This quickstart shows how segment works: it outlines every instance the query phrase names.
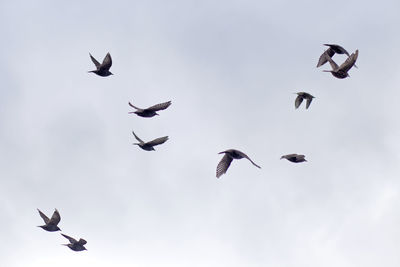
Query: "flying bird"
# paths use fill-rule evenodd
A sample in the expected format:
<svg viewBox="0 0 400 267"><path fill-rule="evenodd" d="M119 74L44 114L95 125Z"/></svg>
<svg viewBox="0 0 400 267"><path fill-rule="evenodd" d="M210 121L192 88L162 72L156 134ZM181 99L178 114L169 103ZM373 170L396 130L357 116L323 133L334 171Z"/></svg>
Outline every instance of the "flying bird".
<svg viewBox="0 0 400 267"><path fill-rule="evenodd" d="M137 114L138 116L145 117L152 117L156 115L160 115L156 112L158 111L167 109L171 104L171 101L167 101L169 102L160 103L144 109L139 108L135 106L130 102L128 104L137 111L129 112L130 114L133 113Z"/></svg>
<svg viewBox="0 0 400 267"><path fill-rule="evenodd" d="M305 155L293 154L287 154L289 155L284 155L279 159L284 159L284 158L288 160L289 161L296 163L298 163L303 162L308 160L305 159Z"/></svg>
<svg viewBox="0 0 400 267"><path fill-rule="evenodd" d="M315 97L308 93L304 92L299 92L295 94L299 95L296 97L295 104L295 108L297 109L301 104L304 99L306 99L306 108L307 110L311 103L313 98L315 98Z"/></svg>
<svg viewBox="0 0 400 267"><path fill-rule="evenodd" d="M238 150L234 149L230 149L217 153L220 154L224 154L223 158L220 161L217 166L216 173L216 177L218 178L222 175L226 173L233 159L240 159L245 158L249 160L253 165L261 169L261 167L255 163L244 153Z"/></svg>
<svg viewBox="0 0 400 267"><path fill-rule="evenodd" d="M330 58L332 57L327 57L328 60L332 68L332 70L324 70L324 72L331 72L332 75L337 78L342 79L349 77L348 72L355 64L356 61L358 57L358 50L356 50L355 53L351 54L346 60L346 61L339 66Z"/></svg>
<svg viewBox="0 0 400 267"><path fill-rule="evenodd" d="M159 145L164 143L168 140L168 136L160 137L148 142L145 142L142 140L132 131L133 134L139 143L134 143L132 144L137 145L144 150L149 151L155 151L154 146Z"/></svg>
<svg viewBox="0 0 400 267"><path fill-rule="evenodd" d="M60 234L63 236L68 239L70 243L68 244L64 244L62 245L68 246L71 250L76 251L80 251L87 250L84 246L87 242L87 241L81 238L80 238L78 242L77 240L67 235L63 234Z"/></svg>
<svg viewBox="0 0 400 267"><path fill-rule="evenodd" d="M57 209L56 208L51 218L50 220L44 213L43 213L38 209L37 209L40 215L44 221L46 225L38 226L47 231L48 231L52 232L62 230L57 226L61 219L60 215Z"/></svg>
<svg viewBox="0 0 400 267"><path fill-rule="evenodd" d="M100 76L105 77L110 75L114 75L108 70L111 68L112 64L112 60L109 52L107 54L101 64L89 53L90 57L92 61L95 65L96 66L96 70L90 71L88 72L92 72Z"/></svg>

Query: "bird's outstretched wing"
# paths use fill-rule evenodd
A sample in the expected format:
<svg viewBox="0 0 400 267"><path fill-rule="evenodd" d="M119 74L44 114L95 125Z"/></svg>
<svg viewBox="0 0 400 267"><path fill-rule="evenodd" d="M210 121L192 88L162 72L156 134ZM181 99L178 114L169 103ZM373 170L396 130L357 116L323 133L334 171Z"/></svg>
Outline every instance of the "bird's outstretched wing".
<svg viewBox="0 0 400 267"><path fill-rule="evenodd" d="M296 154L289 154L281 156L281 160L282 158L289 159L293 157L295 157L298 155Z"/></svg>
<svg viewBox="0 0 400 267"><path fill-rule="evenodd" d="M323 44L326 46L330 47L335 53L340 54L347 54L345 55L350 56L349 54L342 46L334 44Z"/></svg>
<svg viewBox="0 0 400 267"><path fill-rule="evenodd" d="M303 97L299 95L296 97L295 104L295 108L297 109L299 107L303 100Z"/></svg>
<svg viewBox="0 0 400 267"><path fill-rule="evenodd" d="M330 48L329 48L323 53L322 53L320 57L318 62L317 67L319 67L323 65L328 61L327 56L331 57L336 53Z"/></svg>
<svg viewBox="0 0 400 267"><path fill-rule="evenodd" d="M169 102L166 102L154 105L148 108L147 109L151 111L156 111L163 110L167 108L171 105L171 101L167 101Z"/></svg>
<svg viewBox="0 0 400 267"><path fill-rule="evenodd" d="M250 157L249 157L244 153L240 151L235 151L244 158L248 159L253 165L261 169L261 167L251 160Z"/></svg>
<svg viewBox="0 0 400 267"><path fill-rule="evenodd" d="M37 209L42 219L44 220L45 224L49 224L48 223L50 220L47 216L38 209Z"/></svg>
<svg viewBox="0 0 400 267"><path fill-rule="evenodd" d="M216 170L216 176L218 179L221 175L225 174L231 163L233 159L233 158L226 153L224 155L218 164Z"/></svg>
<svg viewBox="0 0 400 267"><path fill-rule="evenodd" d="M73 244L79 242L77 240L67 235L63 234L60 234L69 240L69 242Z"/></svg>
<svg viewBox="0 0 400 267"><path fill-rule="evenodd" d="M134 132L133 130L132 132L134 136L137 140L138 141L141 143L144 143L144 141L139 138Z"/></svg>
<svg viewBox="0 0 400 267"><path fill-rule="evenodd" d="M139 110L141 109L135 106L130 102L128 102L129 106L131 106L131 107L136 109Z"/></svg>
<svg viewBox="0 0 400 267"><path fill-rule="evenodd" d="M339 68L341 70L345 72L347 72L352 68L356 61L358 57L358 50L356 50L356 52L351 54L346 60Z"/></svg>
<svg viewBox="0 0 400 267"><path fill-rule="evenodd" d="M157 138L153 140L146 143L147 145L154 146L159 145L164 143L168 140L168 136L164 136L164 137Z"/></svg>
<svg viewBox="0 0 400 267"><path fill-rule="evenodd" d="M49 222L51 224L56 225L60 222L61 218L59 213L57 209L56 208Z"/></svg>
<svg viewBox="0 0 400 267"><path fill-rule="evenodd" d="M107 54L104 59L101 65L101 68L104 69L109 70L112 65L112 59L110 53L107 53Z"/></svg>
<svg viewBox="0 0 400 267"><path fill-rule="evenodd" d="M312 97L308 97L307 100L306 105L306 109L308 109L308 107L309 107L311 103L313 98Z"/></svg>
<svg viewBox="0 0 400 267"><path fill-rule="evenodd" d="M95 65L98 70L101 65L101 64L89 53L90 57L92 61Z"/></svg>

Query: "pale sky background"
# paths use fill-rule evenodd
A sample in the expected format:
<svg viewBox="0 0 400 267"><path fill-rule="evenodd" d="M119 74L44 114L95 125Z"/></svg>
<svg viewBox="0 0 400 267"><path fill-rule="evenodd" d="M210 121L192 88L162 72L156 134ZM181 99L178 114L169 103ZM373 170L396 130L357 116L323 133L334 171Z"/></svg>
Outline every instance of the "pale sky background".
<svg viewBox="0 0 400 267"><path fill-rule="evenodd" d="M207 1L6 1L0 1L1 62L0 67L0 210L2 217L0 224L0 265L7 267L65 267L191 266L355 267L400 267L400 109L399 12L400 1ZM323 43L338 43L352 53L359 48L358 68L350 71L350 78L339 80L315 65L324 49ZM56 207L61 213L60 227L66 235L86 239L88 251L76 252L60 245L68 241L58 233L47 232L35 226L44 224L36 208L50 216ZM236 148L248 154L262 169L257 169L246 160L234 161L225 175L216 180L215 170L221 156L216 153L230 148ZM128 100L141 108L169 100L173 104L159 116L148 119L129 114ZM112 76L104 78L86 72L95 69L88 52L101 61L108 51L113 57ZM132 129L145 141L168 134L171 139L151 153L133 146ZM303 105L296 111L294 107L295 92L307 91L316 97L307 111ZM308 163L294 164L278 158L287 153L305 153ZM335 55L334 60L341 64L347 56Z"/></svg>

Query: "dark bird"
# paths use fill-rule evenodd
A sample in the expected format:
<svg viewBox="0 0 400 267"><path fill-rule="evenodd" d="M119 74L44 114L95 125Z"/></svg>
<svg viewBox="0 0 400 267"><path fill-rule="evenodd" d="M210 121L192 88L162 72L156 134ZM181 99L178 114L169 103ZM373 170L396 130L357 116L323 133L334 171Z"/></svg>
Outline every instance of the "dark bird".
<svg viewBox="0 0 400 267"><path fill-rule="evenodd" d="M50 220L44 213L43 213L38 209L37 209L40 215L44 221L46 225L38 226L47 231L48 231L52 232L62 230L57 226L61 219L60 215L57 209L56 208L51 218Z"/></svg>
<svg viewBox="0 0 400 267"><path fill-rule="evenodd" d="M219 154L224 154L223 158L220 161L217 166L216 173L216 177L218 178L222 175L226 173L233 159L240 159L245 158L249 160L253 165L261 169L262 168L255 163L244 153L238 150L234 149L229 149L218 153Z"/></svg>
<svg viewBox="0 0 400 267"><path fill-rule="evenodd" d="M311 103L313 98L315 98L315 97L308 93L304 92L299 92L295 94L299 95L296 97L295 104L295 108L297 109L300 105L305 98L307 100L306 104L306 108L307 110Z"/></svg>
<svg viewBox="0 0 400 267"><path fill-rule="evenodd" d="M171 101L167 101L169 102L166 102L154 105L145 109L142 109L135 106L131 103L129 101L128 105L137 110L129 113L134 113L138 115L138 116L145 117L152 117L156 115L160 115L156 112L158 111L167 109L171 104Z"/></svg>
<svg viewBox="0 0 400 267"><path fill-rule="evenodd" d="M89 53L90 57L92 61L95 65L96 66L96 70L90 71L88 72L92 72L100 76L105 77L110 75L114 75L108 70L111 68L112 64L112 60L109 52L107 54L101 64Z"/></svg>
<svg viewBox="0 0 400 267"><path fill-rule="evenodd" d="M87 250L84 246L87 242L87 241L81 238L80 238L78 242L77 240L67 235L63 234L60 234L63 236L68 239L70 243L68 244L64 244L62 245L68 246L71 250L76 251L80 251Z"/></svg>
<svg viewBox="0 0 400 267"><path fill-rule="evenodd" d="M139 143L134 143L132 144L137 145L144 150L149 151L155 151L154 146L159 145L164 143L168 140L168 136L160 137L148 142L145 142L142 140L132 131L133 134Z"/></svg>
<svg viewBox="0 0 400 267"><path fill-rule="evenodd" d="M346 60L346 61L339 66L329 57L327 57L328 60L332 68L332 70L324 70L324 72L331 72L334 77L341 79L348 77L349 77L348 72L354 65L358 57L358 50L356 50L356 52L350 55Z"/></svg>
<svg viewBox="0 0 400 267"><path fill-rule="evenodd" d="M283 159L284 158L290 161L295 163L299 163L301 162L308 161L305 159L305 155L293 154L287 154L289 155L284 155L279 159Z"/></svg>

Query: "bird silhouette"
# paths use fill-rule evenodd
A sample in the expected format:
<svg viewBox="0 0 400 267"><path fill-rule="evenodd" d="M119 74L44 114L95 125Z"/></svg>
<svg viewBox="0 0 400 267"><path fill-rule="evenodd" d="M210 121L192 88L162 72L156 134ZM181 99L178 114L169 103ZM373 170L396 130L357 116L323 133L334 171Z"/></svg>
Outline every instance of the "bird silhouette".
<svg viewBox="0 0 400 267"><path fill-rule="evenodd" d="M295 93L298 95L295 100L295 108L297 109L301 104L304 99L308 100L307 101L306 104L306 108L307 110L311 103L313 98L315 98L315 97L308 93L304 92L297 92L299 93Z"/></svg>
<svg viewBox="0 0 400 267"><path fill-rule="evenodd" d="M355 53L351 54L346 60L346 61L339 66L333 61L331 57L327 57L328 60L332 68L332 70L324 70L324 72L331 72L332 75L337 78L342 79L349 77L348 71L353 67L358 57L358 50L356 50Z"/></svg>
<svg viewBox="0 0 400 267"><path fill-rule="evenodd" d="M114 75L108 70L111 68L112 64L112 59L109 52L107 54L103 60L104 61L100 64L89 52L90 57L92 61L95 65L96 66L96 70L90 71L88 72L92 72L100 76L105 77L110 75Z"/></svg>
<svg viewBox="0 0 400 267"><path fill-rule="evenodd" d="M155 151L154 146L159 145L164 143L168 140L168 136L160 137L148 142L145 142L142 140L132 131L133 134L139 143L134 143L132 144L137 145L144 150L149 151Z"/></svg>
<svg viewBox="0 0 400 267"><path fill-rule="evenodd" d="M304 155L294 154L287 154L289 155L284 155L279 159L284 159L284 158L288 160L289 161L296 163L304 162L308 160L306 160Z"/></svg>
<svg viewBox="0 0 400 267"><path fill-rule="evenodd" d="M156 112L158 111L167 109L171 104L171 101L167 101L169 102L160 103L144 109L139 108L135 106L130 102L128 104L137 111L129 112L130 114L133 113L137 114L139 116L144 117L148 117L146 118L152 117L156 115L160 115Z"/></svg>
<svg viewBox="0 0 400 267"><path fill-rule="evenodd" d="M84 246L87 242L87 241L81 238L80 238L78 242L77 240L67 235L63 234L60 234L63 236L68 239L70 243L68 244L64 244L62 245L68 246L71 250L76 251L80 251L87 250Z"/></svg>
<svg viewBox="0 0 400 267"><path fill-rule="evenodd" d="M56 208L51 218L50 220L43 212L42 212L38 209L37 209L40 215L44 221L46 225L38 226L47 231L48 231L52 232L62 230L57 226L61 219L60 215L57 209Z"/></svg>
<svg viewBox="0 0 400 267"><path fill-rule="evenodd" d="M226 173L233 159L240 159L245 158L249 160L253 165L261 169L261 167L255 163L244 153L238 150L234 149L230 149L217 153L220 154L224 154L224 155L220 161L217 166L216 173L216 177L218 178L222 175Z"/></svg>

